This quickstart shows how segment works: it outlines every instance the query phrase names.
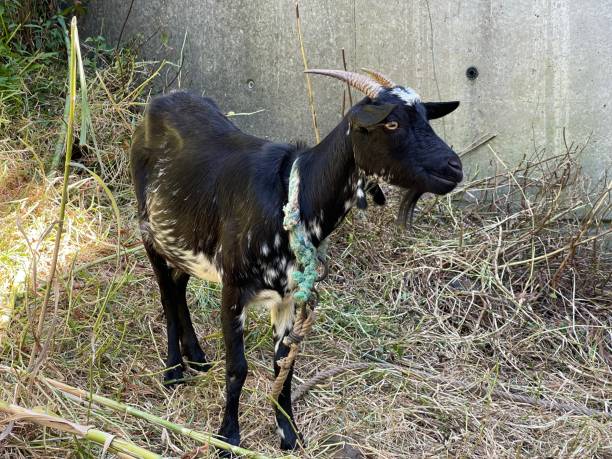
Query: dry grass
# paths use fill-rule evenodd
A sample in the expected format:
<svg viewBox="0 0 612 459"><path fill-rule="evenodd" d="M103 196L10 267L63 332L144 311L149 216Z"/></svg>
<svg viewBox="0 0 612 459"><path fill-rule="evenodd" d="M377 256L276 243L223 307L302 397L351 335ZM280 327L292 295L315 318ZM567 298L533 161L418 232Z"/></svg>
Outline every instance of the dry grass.
<svg viewBox="0 0 612 459"><path fill-rule="evenodd" d="M449 197L422 200L414 228L407 231L393 224L399 196L389 189L390 205L354 213L331 240L332 273L320 287L319 318L298 359L296 386L326 369L362 362L371 363L369 368L341 373L313 388L296 404L297 422L309 444L300 457L331 457L344 441L367 457L608 457L612 455L610 419L611 381L611 259L602 216L610 212L610 195L594 191L610 184L587 185L577 164L578 149L571 145L555 157L536 154L509 172L500 164L497 176L468 182ZM190 283L189 296L196 328L207 355L217 363L208 374L194 374L190 383L170 391L160 385L165 349L165 329L156 287L136 230L134 201L127 171L127 152L139 97L133 91L154 66L126 61L90 77L89 98L99 154L106 166L102 178L112 191L121 214L118 223L107 195L87 171L73 168L57 282L41 342L47 351L35 357L40 373L202 431L215 432L221 420L224 397L223 349L219 325L219 287L195 280ZM11 320L0 326L0 364L15 369L27 369L34 346L33 329L41 302L52 245L62 180L43 171L60 133L61 99L55 120L40 114L13 122L1 134L2 171L0 261L3 314ZM160 454L174 456L196 451L198 444L143 421L69 399L39 380L18 379L13 372L0 371L0 398L26 407L42 409L81 424L92 424ZM272 456L279 455L269 395L272 382L272 339L267 312L251 310L246 328L246 350L250 368L242 400L243 446ZM98 457L102 449L73 436L18 421L3 445L3 457ZM96 152L86 148L76 160L100 173ZM573 413L562 402L609 415ZM542 407L536 401L559 402Z"/></svg>

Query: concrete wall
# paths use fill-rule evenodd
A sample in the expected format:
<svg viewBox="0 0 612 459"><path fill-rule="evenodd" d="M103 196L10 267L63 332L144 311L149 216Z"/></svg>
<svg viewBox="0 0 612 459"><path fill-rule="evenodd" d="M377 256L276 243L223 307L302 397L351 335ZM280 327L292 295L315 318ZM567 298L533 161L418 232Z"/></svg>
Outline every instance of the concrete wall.
<svg viewBox="0 0 612 459"><path fill-rule="evenodd" d="M491 144L509 163L541 146L551 153L563 150L563 127L569 141L582 142L592 135L582 163L587 171L597 180L612 163L612 0L434 0L301 0L302 26L310 67L341 68L340 48L346 48L349 70L366 66L381 70L395 80L413 87L427 100L449 99L463 102L459 110L443 121L436 122L436 129L459 151L484 135L496 134ZM143 57L168 58L177 62L186 35L181 85L217 99L223 109L246 113L265 108L265 112L236 120L247 132L277 140L313 139L312 129L296 32L294 2L289 0L207 0L189 1L135 0L122 39L151 37L142 48ZM84 32L105 35L111 44L115 45L130 4L128 0L91 0ZM312 77L321 130L325 134L340 118L343 84L324 77ZM468 155L469 169L488 168L492 152L484 146ZM465 77L466 68L476 65L480 75L474 82Z"/></svg>

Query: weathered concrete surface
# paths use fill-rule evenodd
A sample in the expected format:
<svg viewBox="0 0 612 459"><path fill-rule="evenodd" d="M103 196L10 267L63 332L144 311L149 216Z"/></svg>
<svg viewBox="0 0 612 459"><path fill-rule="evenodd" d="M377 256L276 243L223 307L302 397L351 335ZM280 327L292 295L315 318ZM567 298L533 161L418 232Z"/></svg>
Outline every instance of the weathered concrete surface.
<svg viewBox="0 0 612 459"><path fill-rule="evenodd" d="M340 48L345 47L350 70L366 66L379 69L397 81L413 86L426 100L455 99L462 101L460 109L435 127L459 151L487 133L497 135L491 144L509 164L535 148L545 147L551 153L563 150L563 128L569 141L582 142L592 135L583 160L586 171L596 180L612 165L612 0L473 0L469 2L446 0L334 0L302 0L301 5L302 26L310 67L341 68ZM136 0L122 39L151 37L142 48L144 58L169 58L177 63L186 33L181 87L193 89L217 99L225 111L248 112L265 109L264 113L236 119L238 124L249 133L278 140L313 139L309 110L296 32L294 2L287 0L208 0L188 1ZM85 26L87 34L103 33L112 45L116 43L130 3L125 0L92 0ZM343 85L330 79L314 76L313 83L321 130L326 134L340 116ZM484 146L468 155L469 169L488 168L492 152ZM474 64L481 74L474 82L466 79L465 70ZM248 80L255 82L250 90Z"/></svg>

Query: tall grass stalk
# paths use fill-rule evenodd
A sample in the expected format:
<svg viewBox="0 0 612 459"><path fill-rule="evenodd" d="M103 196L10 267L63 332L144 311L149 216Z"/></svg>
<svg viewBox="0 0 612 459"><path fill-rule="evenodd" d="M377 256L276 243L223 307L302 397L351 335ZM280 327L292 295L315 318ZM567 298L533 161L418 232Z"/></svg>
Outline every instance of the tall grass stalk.
<svg viewBox="0 0 612 459"><path fill-rule="evenodd" d="M45 320L45 317L57 264L64 222L66 204L68 197L68 184L70 169L70 163L73 144L73 139L76 99L77 59L76 49L79 43L76 17L72 17L71 25L69 67L69 89L70 101L67 124L65 143L65 154L63 183L60 206L58 214L55 244L45 294L39 314L38 322L35 336L36 344L36 349L40 351L40 341ZM33 363L36 352L33 352L30 359L30 366Z"/></svg>
<svg viewBox="0 0 612 459"><path fill-rule="evenodd" d="M304 73L307 87L308 96L312 119L313 127L317 145L320 141L320 135L315 107L314 104L314 99L310 76L308 73ZM308 66L301 27L301 23L299 9L299 2L296 1L295 7L296 19L296 26L302 59L305 71L308 70Z"/></svg>
<svg viewBox="0 0 612 459"><path fill-rule="evenodd" d="M7 413L11 416L13 420L22 420L65 432L95 443L122 457L145 459L161 459L162 456L140 447L126 440L109 433L87 426L76 423L60 417L51 415L43 412L35 411L13 404L0 400L0 411Z"/></svg>
<svg viewBox="0 0 612 459"><path fill-rule="evenodd" d="M257 459L270 459L269 457L247 449L232 445L217 438L209 433L200 432L172 422L149 413L105 397L82 390L53 379L38 377L50 385L65 394L76 397L82 401L93 402L121 413L128 414L169 430L175 433L183 435L205 444L211 445L224 450L230 451L235 454L245 457Z"/></svg>

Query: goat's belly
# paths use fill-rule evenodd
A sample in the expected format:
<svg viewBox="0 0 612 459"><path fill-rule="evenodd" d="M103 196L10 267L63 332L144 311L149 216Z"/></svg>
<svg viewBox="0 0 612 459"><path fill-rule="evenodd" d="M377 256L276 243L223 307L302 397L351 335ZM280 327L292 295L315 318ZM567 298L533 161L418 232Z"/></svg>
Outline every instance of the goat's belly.
<svg viewBox="0 0 612 459"><path fill-rule="evenodd" d="M173 266L182 270L191 275L210 282L221 283L221 276L211 259L201 252L194 253L193 251L177 247L173 247L166 244L160 244L157 240L159 247L166 258Z"/></svg>
<svg viewBox="0 0 612 459"><path fill-rule="evenodd" d="M221 277L211 260L202 253L197 253L195 254L191 251L186 250L179 254L179 258L178 262L189 274L211 282L221 282Z"/></svg>
<svg viewBox="0 0 612 459"><path fill-rule="evenodd" d="M277 291L269 289L263 289L256 293L249 303L249 306L254 305L268 309L275 307L284 300Z"/></svg>

